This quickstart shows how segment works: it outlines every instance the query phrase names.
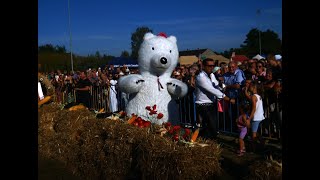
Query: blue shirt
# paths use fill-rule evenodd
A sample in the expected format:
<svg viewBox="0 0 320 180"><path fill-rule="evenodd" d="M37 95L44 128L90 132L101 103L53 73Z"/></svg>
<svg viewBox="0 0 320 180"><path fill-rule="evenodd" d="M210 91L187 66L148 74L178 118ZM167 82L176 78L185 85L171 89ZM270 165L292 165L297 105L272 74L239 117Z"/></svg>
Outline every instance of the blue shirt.
<svg viewBox="0 0 320 180"><path fill-rule="evenodd" d="M245 80L245 78L244 74L242 70L238 68L238 69L235 70L234 74L228 72L223 75L224 79L224 83L225 85L229 85L240 84L240 86L244 84ZM240 89L230 88L228 88L226 92L226 95L231 98L237 98L240 90L242 89L238 88Z"/></svg>

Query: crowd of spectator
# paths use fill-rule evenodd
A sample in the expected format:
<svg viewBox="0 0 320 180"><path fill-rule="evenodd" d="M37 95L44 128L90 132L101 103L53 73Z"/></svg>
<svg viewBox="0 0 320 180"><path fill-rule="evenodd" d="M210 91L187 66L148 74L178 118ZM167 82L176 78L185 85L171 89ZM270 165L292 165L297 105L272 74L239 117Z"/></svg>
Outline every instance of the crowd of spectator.
<svg viewBox="0 0 320 180"><path fill-rule="evenodd" d="M228 64L215 61L213 70L213 74L216 80L214 83L215 87L219 89L229 97L237 99L237 103L228 105L228 102L220 104L219 113L227 113L226 119L221 119L223 115L219 115L221 121L225 121L229 126L231 131L237 129L236 119L239 115L239 104L251 104L245 93L251 83L255 82L263 87L261 96L264 104L264 109L266 116L266 124L275 126L272 131L268 128L263 130L264 133L270 134L280 130L281 122L281 118L282 106L281 101L282 91L282 72L281 59L276 59L274 55L269 55L266 59L252 59L241 62L232 61ZM56 103L68 103L76 101L87 101L82 98L77 97L77 91L90 91L85 87L89 86L91 90L100 90L101 87L104 87L101 93L97 93L97 99L101 99L106 98L109 109L111 112L123 110L128 99L127 95L118 91L117 82L120 77L130 74L135 74L139 73L139 69L135 67L129 67L125 65L115 67L114 65L107 65L103 68L95 67L80 71L70 72L58 70L44 73L51 82L55 88ZM189 103L193 109L193 93L196 87L195 79L198 74L203 68L201 58L196 63L189 65L178 65L172 73L172 77L180 80L184 82L188 85L188 92L189 100L183 103ZM95 110L94 101L84 103L90 110ZM193 116L193 112L181 113L182 119L186 119L186 114ZM186 109L182 109L182 111L191 111Z"/></svg>

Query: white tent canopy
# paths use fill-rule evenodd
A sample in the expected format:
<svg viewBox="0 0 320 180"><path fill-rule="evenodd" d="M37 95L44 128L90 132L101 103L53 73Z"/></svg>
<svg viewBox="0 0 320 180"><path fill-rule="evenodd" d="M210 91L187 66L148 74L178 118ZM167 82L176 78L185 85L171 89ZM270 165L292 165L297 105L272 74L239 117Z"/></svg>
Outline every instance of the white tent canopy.
<svg viewBox="0 0 320 180"><path fill-rule="evenodd" d="M253 59L262 60L260 59L264 59L266 58L258 54L251 59Z"/></svg>
<svg viewBox="0 0 320 180"><path fill-rule="evenodd" d="M279 54L275 55L275 57L276 60L281 60L282 58L283 57Z"/></svg>

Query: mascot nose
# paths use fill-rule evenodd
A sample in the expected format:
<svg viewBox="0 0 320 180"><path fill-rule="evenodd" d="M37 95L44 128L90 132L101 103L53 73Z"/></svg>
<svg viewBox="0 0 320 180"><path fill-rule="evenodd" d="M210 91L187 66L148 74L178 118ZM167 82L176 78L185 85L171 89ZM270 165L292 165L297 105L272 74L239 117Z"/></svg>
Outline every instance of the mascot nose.
<svg viewBox="0 0 320 180"><path fill-rule="evenodd" d="M167 63L167 59L165 57L161 57L160 61L162 64L166 64Z"/></svg>

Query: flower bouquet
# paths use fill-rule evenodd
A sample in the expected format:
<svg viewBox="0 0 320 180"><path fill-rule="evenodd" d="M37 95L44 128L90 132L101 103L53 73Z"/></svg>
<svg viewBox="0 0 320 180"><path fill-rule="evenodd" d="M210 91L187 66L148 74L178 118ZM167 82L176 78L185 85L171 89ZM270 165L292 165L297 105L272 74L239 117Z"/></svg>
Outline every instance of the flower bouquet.
<svg viewBox="0 0 320 180"><path fill-rule="evenodd" d="M191 145L193 145L197 138L199 133L199 129L192 133L190 129L186 128L182 128L181 126L177 125L173 125L169 122L165 122L160 125L159 126L156 122L162 119L164 115L162 114L164 113L158 113L156 108L158 106L154 105L152 106L146 106L147 114L147 119L143 119L143 118L133 113L127 122L129 123L127 124L132 124L135 126L142 128L146 127L151 128L151 132L155 132L159 134L160 134L160 136L169 138L176 142L179 142Z"/></svg>

